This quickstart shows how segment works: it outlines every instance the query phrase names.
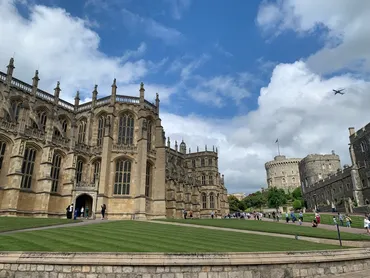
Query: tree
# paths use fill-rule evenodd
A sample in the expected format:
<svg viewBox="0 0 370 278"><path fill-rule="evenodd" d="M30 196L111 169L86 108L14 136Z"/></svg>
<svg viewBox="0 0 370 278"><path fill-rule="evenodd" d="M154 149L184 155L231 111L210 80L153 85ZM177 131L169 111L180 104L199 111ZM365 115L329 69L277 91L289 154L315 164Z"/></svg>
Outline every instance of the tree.
<svg viewBox="0 0 370 278"><path fill-rule="evenodd" d="M298 200L302 199L302 194L301 189L302 188L298 187L292 192L292 195L294 199L298 199Z"/></svg>
<svg viewBox="0 0 370 278"><path fill-rule="evenodd" d="M230 212L244 211L246 207L244 203L245 202L240 201L234 196L230 195L232 196L228 196L229 208Z"/></svg>
<svg viewBox="0 0 370 278"><path fill-rule="evenodd" d="M298 210L302 208L302 202L300 200L296 199L293 203L293 208L296 210Z"/></svg>
<svg viewBox="0 0 370 278"><path fill-rule="evenodd" d="M286 204L287 200L286 195L283 189L278 189L275 187L271 188L270 187L268 194L268 203L269 207L277 209L281 206L285 204Z"/></svg>
<svg viewBox="0 0 370 278"><path fill-rule="evenodd" d="M265 205L266 205L267 201L266 195L259 191L256 192L251 194L250 194L246 197L243 200L243 202L247 208L260 208Z"/></svg>

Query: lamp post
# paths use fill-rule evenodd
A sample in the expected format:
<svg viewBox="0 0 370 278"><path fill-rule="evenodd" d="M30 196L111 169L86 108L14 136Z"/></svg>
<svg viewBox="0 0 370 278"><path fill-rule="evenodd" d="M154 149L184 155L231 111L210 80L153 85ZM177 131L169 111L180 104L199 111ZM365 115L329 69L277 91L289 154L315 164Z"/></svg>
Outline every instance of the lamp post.
<svg viewBox="0 0 370 278"><path fill-rule="evenodd" d="M337 227L338 239L341 247L342 247L342 243L341 239L339 226L337 222L336 227Z"/></svg>

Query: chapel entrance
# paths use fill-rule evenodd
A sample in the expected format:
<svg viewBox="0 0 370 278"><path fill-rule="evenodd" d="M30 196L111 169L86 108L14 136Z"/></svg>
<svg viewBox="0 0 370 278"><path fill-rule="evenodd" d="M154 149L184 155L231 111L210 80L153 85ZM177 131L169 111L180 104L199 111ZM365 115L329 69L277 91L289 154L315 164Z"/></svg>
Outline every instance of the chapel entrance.
<svg viewBox="0 0 370 278"><path fill-rule="evenodd" d="M81 215L81 209L83 206L84 210L84 212L85 216L87 211L87 214L88 212L87 217L91 217L93 210L92 212L93 199L90 195L86 194L82 194L78 196L76 200L75 209L76 209L78 213L77 214L78 217L83 217L83 215Z"/></svg>

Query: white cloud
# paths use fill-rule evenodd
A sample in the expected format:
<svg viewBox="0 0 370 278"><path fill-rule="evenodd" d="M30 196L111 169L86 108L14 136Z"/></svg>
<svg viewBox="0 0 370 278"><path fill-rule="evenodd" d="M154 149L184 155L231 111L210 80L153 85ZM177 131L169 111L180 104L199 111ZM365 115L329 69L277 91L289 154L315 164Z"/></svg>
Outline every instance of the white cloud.
<svg viewBox="0 0 370 278"><path fill-rule="evenodd" d="M144 60L130 60L123 63L122 57L108 57L99 50L100 36L90 29L86 21L72 16L63 9L46 7L40 5L30 6L29 19L22 17L14 5L14 1L2 0L0 4L0 64L4 71L10 57L15 53L15 76L20 79L31 82L35 68L40 70L40 79L39 87L51 92L55 86L57 80L61 80L62 97L71 102L77 89L88 94L83 97L90 97L90 93L93 89L94 84L98 84L100 97L111 93L110 85L115 77L119 88L135 83L138 89L141 80L151 71L157 70L159 66L163 65L163 61L156 63ZM151 84L152 89L160 93L162 87ZM142 53L146 50L143 43L135 53ZM131 95L137 95L137 90L127 93ZM132 59L134 52L129 52ZM169 93L165 93L166 99Z"/></svg>
<svg viewBox="0 0 370 278"><path fill-rule="evenodd" d="M303 61L299 61L292 64L280 64L275 67L269 85L261 89L261 94L258 100L259 108L247 115L239 116L229 119L206 119L196 116L181 117L168 114L162 115L163 123L166 128L166 135L179 141L183 138L194 152L198 144L203 149L205 144L218 146L220 155L219 163L221 171L225 173L226 184L231 192L245 191L252 192L266 185L264 163L272 159L277 153L275 141L278 137L282 153L290 157L303 157L311 153L330 153L332 149L341 156L342 164L350 162L348 151L348 127L353 126L360 128L370 120L370 113L367 105L370 101L370 95L366 93L370 88L370 83L345 75L325 79L312 72ZM346 87L346 94L334 96L332 89L338 87Z"/></svg>
<svg viewBox="0 0 370 278"><path fill-rule="evenodd" d="M163 0L170 5L171 12L171 16L175 19L177 20L181 19L184 12L189 9L189 8L191 4L191 0Z"/></svg>
<svg viewBox="0 0 370 278"><path fill-rule="evenodd" d="M216 50L217 51L223 55L227 57L233 57L233 54L224 49L218 41L215 45L214 43L214 46Z"/></svg>
<svg viewBox="0 0 370 278"><path fill-rule="evenodd" d="M133 30L135 33L140 31L145 33L147 35L159 39L168 44L177 44L184 40L184 37L182 33L175 29L167 27L150 18L144 18L137 14L135 14L130 11L126 9L122 9L122 13L123 15L122 19L124 23L128 30Z"/></svg>
<svg viewBox="0 0 370 278"><path fill-rule="evenodd" d="M346 67L356 71L370 71L370 50L368 47L370 40L368 35L370 32L370 1L364 0L351 1L343 0L328 0L324 1L316 0L306 1L290 0L273 3L264 2L260 7L257 19L257 23L266 30L273 31L278 34L284 30L293 30L299 33L312 33L319 29L325 29L325 46L307 59L307 63L315 72L328 73L340 70Z"/></svg>
<svg viewBox="0 0 370 278"><path fill-rule="evenodd" d="M137 50L127 50L121 58L121 61L126 61L132 58L137 58L141 56L146 52L147 48L146 44L143 41L139 46Z"/></svg>

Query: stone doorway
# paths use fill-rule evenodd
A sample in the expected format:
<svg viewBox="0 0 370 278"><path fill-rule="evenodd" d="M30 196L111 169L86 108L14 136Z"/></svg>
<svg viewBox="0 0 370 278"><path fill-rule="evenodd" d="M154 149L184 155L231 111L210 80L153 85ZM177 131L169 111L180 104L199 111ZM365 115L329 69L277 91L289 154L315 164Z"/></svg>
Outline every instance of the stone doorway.
<svg viewBox="0 0 370 278"><path fill-rule="evenodd" d="M93 212L93 199L90 195L86 194L81 194L77 198L76 197L75 208L78 212L77 217L84 217L80 214L82 206L84 209L84 214L86 214L86 208L88 212L88 217L91 217Z"/></svg>

